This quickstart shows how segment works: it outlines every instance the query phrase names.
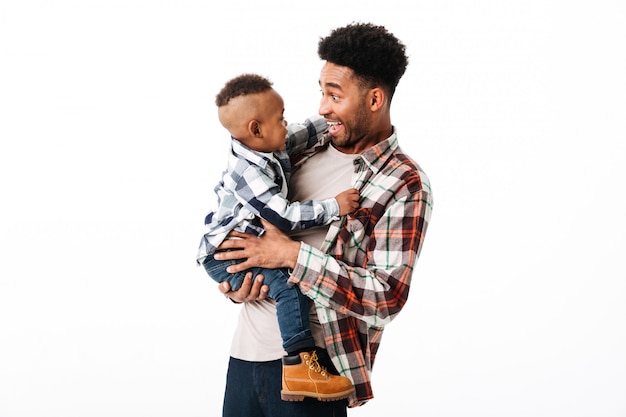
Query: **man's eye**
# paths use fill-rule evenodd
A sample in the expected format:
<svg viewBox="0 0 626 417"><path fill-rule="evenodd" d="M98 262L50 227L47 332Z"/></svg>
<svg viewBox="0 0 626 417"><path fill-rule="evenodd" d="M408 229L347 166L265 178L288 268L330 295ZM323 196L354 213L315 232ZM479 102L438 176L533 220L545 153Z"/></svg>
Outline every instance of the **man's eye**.
<svg viewBox="0 0 626 417"><path fill-rule="evenodd" d="M320 92L323 98L324 97L328 96L330 97L332 101L337 101L341 98L338 95L330 93L326 93L322 90L320 90Z"/></svg>

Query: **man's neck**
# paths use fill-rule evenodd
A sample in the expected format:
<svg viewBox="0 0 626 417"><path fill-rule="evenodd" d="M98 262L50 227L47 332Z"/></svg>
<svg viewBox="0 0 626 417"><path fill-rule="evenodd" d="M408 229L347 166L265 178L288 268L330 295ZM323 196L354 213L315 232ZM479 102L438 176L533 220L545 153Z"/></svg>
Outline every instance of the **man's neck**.
<svg viewBox="0 0 626 417"><path fill-rule="evenodd" d="M361 154L372 147L388 139L393 133L393 126L390 124L378 129L370 132L357 142L348 146L339 146L333 142L333 146L340 152L348 154Z"/></svg>

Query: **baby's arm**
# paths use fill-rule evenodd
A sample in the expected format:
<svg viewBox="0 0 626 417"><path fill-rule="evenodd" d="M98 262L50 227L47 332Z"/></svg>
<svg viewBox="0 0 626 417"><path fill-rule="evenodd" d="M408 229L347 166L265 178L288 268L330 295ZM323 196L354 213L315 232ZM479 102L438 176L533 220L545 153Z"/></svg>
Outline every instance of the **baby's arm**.
<svg viewBox="0 0 626 417"><path fill-rule="evenodd" d="M260 211L260 216L274 225L283 231L304 229L329 223L338 218L335 216L342 216L354 212L359 206L359 192L355 189L350 189L338 194L335 198L331 198L324 200L313 200L300 202L296 201L290 202L280 197L276 196ZM276 204L277 200L284 200L284 206Z"/></svg>
<svg viewBox="0 0 626 417"><path fill-rule="evenodd" d="M302 154L305 152L327 140L324 136L328 129L328 126L323 116L314 116L305 120L304 123L293 123L288 125L288 139L286 149L288 154L292 156Z"/></svg>
<svg viewBox="0 0 626 417"><path fill-rule="evenodd" d="M339 194L336 198L332 197L324 200L297 201L291 202L286 199L278 186L274 181L269 172L264 172L257 167L251 165L243 174L236 183L228 185L231 191L243 206L252 213L268 221L283 231L301 230L328 224L339 216L354 211L358 206L358 192L353 189Z"/></svg>

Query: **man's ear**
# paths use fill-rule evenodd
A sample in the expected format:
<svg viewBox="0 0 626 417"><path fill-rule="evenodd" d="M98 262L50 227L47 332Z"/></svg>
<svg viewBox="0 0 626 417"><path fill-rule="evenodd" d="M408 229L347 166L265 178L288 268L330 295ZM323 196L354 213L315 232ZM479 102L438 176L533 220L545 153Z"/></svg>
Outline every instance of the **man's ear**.
<svg viewBox="0 0 626 417"><path fill-rule="evenodd" d="M369 106L372 111L377 111L384 106L385 100L385 92L381 88L377 87L370 90L369 95Z"/></svg>
<svg viewBox="0 0 626 417"><path fill-rule="evenodd" d="M255 137L262 137L261 131L260 124L257 120L253 119L248 124L248 128L249 134Z"/></svg>

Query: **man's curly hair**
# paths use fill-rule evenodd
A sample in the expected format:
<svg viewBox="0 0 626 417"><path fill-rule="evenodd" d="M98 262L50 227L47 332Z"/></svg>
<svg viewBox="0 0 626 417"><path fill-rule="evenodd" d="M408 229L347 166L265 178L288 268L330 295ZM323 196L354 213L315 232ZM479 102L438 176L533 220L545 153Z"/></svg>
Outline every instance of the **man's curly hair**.
<svg viewBox="0 0 626 417"><path fill-rule="evenodd" d="M321 59L338 65L348 67L370 87L380 85L392 96L399 81L405 71L408 64L408 58L405 51L406 47L392 34L385 27L367 23L353 23L347 26L335 29L326 37L320 39L318 46L318 54Z"/></svg>
<svg viewBox="0 0 626 417"><path fill-rule="evenodd" d="M226 106L230 100L236 97L264 92L272 88L273 83L266 78L256 74L242 74L228 81L219 93L217 94L215 102L218 107Z"/></svg>

